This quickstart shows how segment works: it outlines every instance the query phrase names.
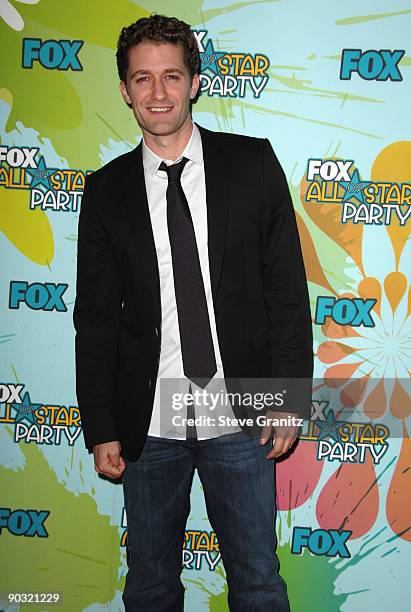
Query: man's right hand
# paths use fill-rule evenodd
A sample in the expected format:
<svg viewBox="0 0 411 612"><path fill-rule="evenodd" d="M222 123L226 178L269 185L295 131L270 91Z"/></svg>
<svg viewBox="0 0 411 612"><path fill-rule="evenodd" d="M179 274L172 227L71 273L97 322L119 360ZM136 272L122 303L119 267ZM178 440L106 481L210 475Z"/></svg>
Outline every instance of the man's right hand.
<svg viewBox="0 0 411 612"><path fill-rule="evenodd" d="M125 462L123 458L120 454L121 446L119 441L113 441L93 446L93 450L95 466L95 470L99 473L113 479L116 479L120 477L124 471L125 467Z"/></svg>

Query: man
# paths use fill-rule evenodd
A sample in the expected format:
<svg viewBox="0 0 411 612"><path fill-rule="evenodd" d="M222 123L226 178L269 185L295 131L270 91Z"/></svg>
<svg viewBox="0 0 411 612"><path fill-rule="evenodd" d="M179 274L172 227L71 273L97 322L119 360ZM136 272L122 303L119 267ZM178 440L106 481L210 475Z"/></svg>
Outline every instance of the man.
<svg viewBox="0 0 411 612"><path fill-rule="evenodd" d="M199 407L188 406L183 436L169 434L168 402L160 402L160 381L172 380L191 393L225 377L228 386L246 379L293 380L312 377L312 334L308 292L294 212L285 176L268 140L212 132L192 122L191 105L199 90L199 60L196 41L187 24L174 18L152 15L122 29L118 44L117 59L122 97L131 108L144 136L135 150L114 160L87 178L79 221L77 291L73 317L76 330L77 393L86 447L94 452L95 470L113 479L122 475L128 526L127 554L129 567L123 599L126 610L182 611L185 591L180 579L184 531L190 507L190 488L195 467L202 482L209 518L218 539L227 576L229 607L236 612L289 609L285 583L279 575L276 554L274 460L289 450L299 433L296 425L280 427L267 421L259 437L247 435L246 427L210 427L200 436L191 418ZM305 395L300 404L287 403L287 411L265 410L265 416L308 416L309 404ZM243 407L220 406L223 416L246 414ZM274 447L267 452L265 443L274 436Z"/></svg>

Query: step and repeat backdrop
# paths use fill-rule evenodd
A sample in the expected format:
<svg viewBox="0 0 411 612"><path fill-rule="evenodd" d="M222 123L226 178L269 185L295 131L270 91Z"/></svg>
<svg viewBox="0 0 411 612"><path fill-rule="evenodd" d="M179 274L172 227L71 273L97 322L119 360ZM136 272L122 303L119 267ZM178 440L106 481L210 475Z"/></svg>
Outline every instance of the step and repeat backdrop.
<svg viewBox="0 0 411 612"><path fill-rule="evenodd" d="M402 0L326 1L280 0L231 3L227 0L156 1L108 0L1 0L0 137L1 282L0 373L0 610L31 610L24 593L56 593L37 609L51 610L56 599L65 612L123 610L122 595L126 571L127 522L121 486L98 476L83 441L75 388L73 305L75 298L77 227L85 176L138 144L141 134L132 114L119 95L114 51L120 28L153 11L184 19L195 32L201 57L201 95L193 110L194 120L209 129L269 138L286 174L295 207L309 285L314 338L315 368L311 421L291 458L277 463L279 557L294 612L408 609L411 526L410 426L411 314L411 142L409 114L411 57L407 46L411 23L411 6ZM201 485L195 476L183 553L183 575L187 610L222 612L228 610L226 580L217 537L208 522ZM329 399L331 390L342 406L354 410L358 418L344 424Z"/></svg>

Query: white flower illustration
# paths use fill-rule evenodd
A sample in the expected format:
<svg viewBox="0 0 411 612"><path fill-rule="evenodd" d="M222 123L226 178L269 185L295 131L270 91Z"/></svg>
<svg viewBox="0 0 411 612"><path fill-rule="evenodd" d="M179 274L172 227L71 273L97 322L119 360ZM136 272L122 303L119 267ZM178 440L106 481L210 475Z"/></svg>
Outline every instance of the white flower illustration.
<svg viewBox="0 0 411 612"><path fill-rule="evenodd" d="M0 0L0 15L3 20L12 28L17 31L21 31L24 27L24 21L19 13L9 0ZM37 4L40 0L14 0L24 4Z"/></svg>

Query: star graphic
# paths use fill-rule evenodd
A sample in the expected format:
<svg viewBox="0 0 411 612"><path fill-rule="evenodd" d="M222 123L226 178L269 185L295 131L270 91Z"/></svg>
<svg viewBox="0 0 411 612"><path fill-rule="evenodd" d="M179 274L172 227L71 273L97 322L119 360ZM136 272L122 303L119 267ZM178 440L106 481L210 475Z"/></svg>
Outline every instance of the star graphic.
<svg viewBox="0 0 411 612"><path fill-rule="evenodd" d="M43 185L47 190L51 189L50 178L49 178L52 173L47 168L45 164L44 157L40 157L37 168L27 168L26 171L32 178L30 185L31 189L39 185Z"/></svg>
<svg viewBox="0 0 411 612"><path fill-rule="evenodd" d="M363 189L369 185L372 181L361 181L358 169L355 169L351 177L351 181L340 181L339 185L340 185L345 189L345 193L343 199L343 203L352 199L357 200L361 204L365 203L364 200ZM352 189L352 186L358 186L358 190Z"/></svg>
<svg viewBox="0 0 411 612"><path fill-rule="evenodd" d="M325 420L315 420L314 422L317 427L321 430L318 436L318 441L324 439L328 437L334 439L334 441L339 442L341 441L339 436L338 429L344 422L342 421L336 421L333 410L330 409L328 412Z"/></svg>
<svg viewBox="0 0 411 612"><path fill-rule="evenodd" d="M41 407L41 404L33 404L31 401L30 396L28 392L26 392L24 397L22 403L14 403L10 405L16 410L18 414L15 419L15 423L22 421L26 419L33 424L37 424L35 418L34 411Z"/></svg>
<svg viewBox="0 0 411 612"><path fill-rule="evenodd" d="M217 62L221 58L228 54L224 52L218 52L214 50L213 43L211 39L209 39L205 48L204 52L200 53L201 67L201 71L208 69L214 74L218 74L220 70Z"/></svg>

